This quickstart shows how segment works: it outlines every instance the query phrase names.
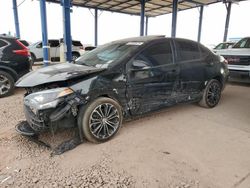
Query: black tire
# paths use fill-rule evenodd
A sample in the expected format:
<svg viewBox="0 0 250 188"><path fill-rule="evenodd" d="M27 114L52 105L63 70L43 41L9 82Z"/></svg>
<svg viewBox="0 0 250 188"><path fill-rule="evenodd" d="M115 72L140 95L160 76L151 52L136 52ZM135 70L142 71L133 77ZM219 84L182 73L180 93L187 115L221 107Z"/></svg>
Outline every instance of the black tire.
<svg viewBox="0 0 250 188"><path fill-rule="evenodd" d="M219 102L221 95L222 88L221 84L218 80L214 79L211 79L207 84L206 88L204 89L202 98L200 102L199 103L200 106L207 108L212 108L216 106Z"/></svg>
<svg viewBox="0 0 250 188"><path fill-rule="evenodd" d="M3 97L4 97L8 96L12 94L14 89L14 78L8 73L4 71L0 71L0 98Z"/></svg>
<svg viewBox="0 0 250 188"><path fill-rule="evenodd" d="M74 52L72 54L72 61L76 60L79 56L80 58L80 55L78 53Z"/></svg>
<svg viewBox="0 0 250 188"><path fill-rule="evenodd" d="M81 107L81 108L78 115L78 126L84 137L89 141L95 143L101 143L110 140L119 130L122 124L122 119L123 119L121 106L114 100L109 98L103 97L99 98L98 98L89 104L85 106Z"/></svg>
<svg viewBox="0 0 250 188"><path fill-rule="evenodd" d="M32 53L31 52L32 65L35 63L36 59L35 55Z"/></svg>

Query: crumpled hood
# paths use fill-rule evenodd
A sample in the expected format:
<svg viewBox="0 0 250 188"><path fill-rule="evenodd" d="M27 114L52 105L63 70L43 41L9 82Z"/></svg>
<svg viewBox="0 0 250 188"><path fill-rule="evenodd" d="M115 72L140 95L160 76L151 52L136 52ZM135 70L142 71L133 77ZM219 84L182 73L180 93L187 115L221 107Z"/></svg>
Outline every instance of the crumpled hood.
<svg viewBox="0 0 250 188"><path fill-rule="evenodd" d="M33 87L38 85L60 81L64 81L69 80L73 78L84 76L97 72L104 70L104 68L98 68L81 65L67 63L63 63L63 64L54 65L38 69L38 70L30 72L21 78L16 82L16 87Z"/></svg>

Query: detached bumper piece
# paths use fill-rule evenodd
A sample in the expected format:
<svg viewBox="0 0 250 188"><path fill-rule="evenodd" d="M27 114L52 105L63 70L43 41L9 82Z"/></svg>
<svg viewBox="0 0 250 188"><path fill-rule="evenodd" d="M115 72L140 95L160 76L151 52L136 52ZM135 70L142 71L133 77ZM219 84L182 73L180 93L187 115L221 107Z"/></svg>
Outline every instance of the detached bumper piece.
<svg viewBox="0 0 250 188"><path fill-rule="evenodd" d="M32 129L27 121L22 121L18 123L15 128L18 133L25 136L35 136L37 133Z"/></svg>
<svg viewBox="0 0 250 188"><path fill-rule="evenodd" d="M56 155L60 155L67 151L71 150L78 146L78 145L82 143L78 134L78 132L76 132L76 134L73 138L63 142L54 148L49 144L39 139L39 135L31 128L27 121L23 121L19 123L18 123L15 128L18 133L22 135L27 137L30 140L38 144L39 145L43 146L52 150L51 155L52 156Z"/></svg>

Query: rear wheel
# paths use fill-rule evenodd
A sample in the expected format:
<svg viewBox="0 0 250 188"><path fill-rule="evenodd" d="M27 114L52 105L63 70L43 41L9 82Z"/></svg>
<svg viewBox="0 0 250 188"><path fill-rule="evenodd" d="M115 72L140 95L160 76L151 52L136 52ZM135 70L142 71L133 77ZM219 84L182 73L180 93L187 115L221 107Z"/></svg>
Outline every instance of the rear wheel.
<svg viewBox="0 0 250 188"><path fill-rule="evenodd" d="M80 55L79 54L74 52L73 54L72 52L72 59L73 61L77 59Z"/></svg>
<svg viewBox="0 0 250 188"><path fill-rule="evenodd" d="M14 89L14 80L12 76L8 73L3 71L0 71L0 97L4 97L9 95L12 94L12 93Z"/></svg>
<svg viewBox="0 0 250 188"><path fill-rule="evenodd" d="M97 99L88 105L87 106L83 106L80 111L78 117L78 125L82 132L84 137L89 141L91 142L98 143L104 142L112 138L119 130L122 124L122 110L120 106L117 102L112 99L104 97Z"/></svg>
<svg viewBox="0 0 250 188"><path fill-rule="evenodd" d="M216 106L219 102L221 95L221 89L222 91L221 83L217 80L213 79L209 81L204 91L203 96L200 102L198 103L202 106L208 108L212 108Z"/></svg>
<svg viewBox="0 0 250 188"><path fill-rule="evenodd" d="M32 64L34 64L36 60L36 58L34 54L32 52L31 54Z"/></svg>

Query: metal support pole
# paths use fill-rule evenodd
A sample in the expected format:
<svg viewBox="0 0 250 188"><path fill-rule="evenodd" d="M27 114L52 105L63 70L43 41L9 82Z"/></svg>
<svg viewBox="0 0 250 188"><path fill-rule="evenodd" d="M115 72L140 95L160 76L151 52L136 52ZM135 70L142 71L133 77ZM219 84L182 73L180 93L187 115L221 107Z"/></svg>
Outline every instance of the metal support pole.
<svg viewBox="0 0 250 188"><path fill-rule="evenodd" d="M66 46L66 60L67 62L71 62L72 60L72 46L71 29L70 13L71 11L71 0L61 0L61 3L63 11L63 23L64 31L64 42Z"/></svg>
<svg viewBox="0 0 250 188"><path fill-rule="evenodd" d="M230 2L228 2L227 6L226 4L227 13L225 27L224 35L223 42L226 42L227 40L228 31L229 27L230 17L231 11L231 7L232 3Z"/></svg>
<svg viewBox="0 0 250 188"><path fill-rule="evenodd" d="M144 25L145 11L145 0L141 0L141 6L140 21L140 36L143 36L144 34Z"/></svg>
<svg viewBox="0 0 250 188"><path fill-rule="evenodd" d="M13 0L13 5L14 19L15 24L16 36L18 38L20 38L20 33L19 24L18 13L17 4L16 0Z"/></svg>
<svg viewBox="0 0 250 188"><path fill-rule="evenodd" d="M40 8L41 20L42 36L43 52L43 58L44 66L48 66L49 62L50 64L49 53L49 49L47 33L47 23L46 8L46 4L45 0L40 0Z"/></svg>
<svg viewBox="0 0 250 188"><path fill-rule="evenodd" d="M178 6L178 0L173 0L172 15L172 26L171 37L175 37L174 38L176 37L176 30L177 20Z"/></svg>
<svg viewBox="0 0 250 188"><path fill-rule="evenodd" d="M200 42L201 38L202 23L203 19L203 12L204 6L202 6L204 5L200 6L200 10L199 23L198 32L198 36L197 41Z"/></svg>
<svg viewBox="0 0 250 188"><path fill-rule="evenodd" d="M95 34L94 38L95 36L95 46L99 45L98 44L98 10L99 9L95 8L95 16L94 14L95 21L94 28L95 26L94 30Z"/></svg>
<svg viewBox="0 0 250 188"><path fill-rule="evenodd" d="M148 34L148 21L149 17L147 16L146 15L146 19L145 32L145 36L149 35Z"/></svg>

